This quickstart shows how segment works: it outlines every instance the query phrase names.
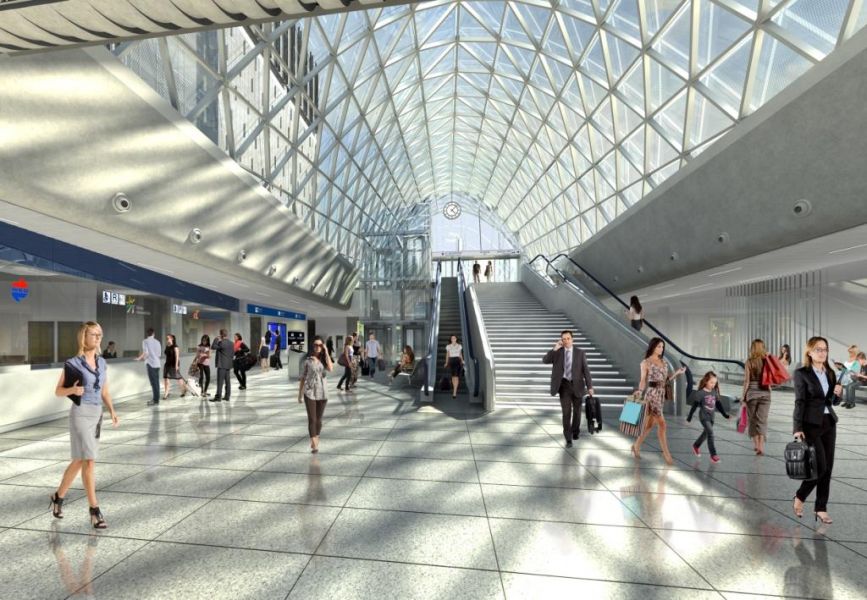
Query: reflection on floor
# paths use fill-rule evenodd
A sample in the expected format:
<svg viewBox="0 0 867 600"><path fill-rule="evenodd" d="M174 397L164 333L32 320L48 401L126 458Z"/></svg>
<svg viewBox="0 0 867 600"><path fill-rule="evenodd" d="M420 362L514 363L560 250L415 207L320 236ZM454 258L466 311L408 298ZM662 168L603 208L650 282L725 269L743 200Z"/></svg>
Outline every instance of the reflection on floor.
<svg viewBox="0 0 867 600"><path fill-rule="evenodd" d="M453 407L417 407L407 392L393 392L379 383L365 381L352 396L331 392L319 455L309 454L305 413L281 372L252 377L249 389L218 405L173 397L157 412L136 401L120 405L121 428L105 431L97 473L101 504L111 528L97 534L90 530L81 489L70 491L63 521L51 518L47 501L65 466L69 451L64 420L0 435L0 549L5 565L0 581L0 598L63 598L81 594L101 598L546 598L743 598L754 595L829 598L867 597L867 418L867 407L841 411L830 527L815 528L809 503L803 521L793 518L790 507L795 485L786 478L780 457L790 431L791 395L774 396L768 457L754 457L750 442L721 417L717 423L719 465L691 455L690 446L701 426L671 418L668 433L677 464L667 469L651 436L637 465L627 451L631 441L615 431L613 414L600 435L583 435L572 450L562 448L558 409L504 408L486 416Z"/></svg>

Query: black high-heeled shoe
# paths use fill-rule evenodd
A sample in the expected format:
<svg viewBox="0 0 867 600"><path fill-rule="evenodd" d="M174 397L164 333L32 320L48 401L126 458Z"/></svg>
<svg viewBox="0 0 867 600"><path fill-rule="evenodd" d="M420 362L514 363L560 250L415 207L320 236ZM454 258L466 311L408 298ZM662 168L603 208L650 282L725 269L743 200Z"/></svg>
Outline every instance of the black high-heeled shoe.
<svg viewBox="0 0 867 600"><path fill-rule="evenodd" d="M91 523L94 529L106 529L107 525L103 515L99 507L89 507Z"/></svg>
<svg viewBox="0 0 867 600"><path fill-rule="evenodd" d="M821 522L826 525L833 523L833 519L824 511L818 511L814 513L815 522ZM820 513L822 513L826 516L821 516Z"/></svg>
<svg viewBox="0 0 867 600"><path fill-rule="evenodd" d="M49 507L52 512L53 516L58 519L63 519L62 508L65 498L61 497L56 493L50 497L50 505Z"/></svg>

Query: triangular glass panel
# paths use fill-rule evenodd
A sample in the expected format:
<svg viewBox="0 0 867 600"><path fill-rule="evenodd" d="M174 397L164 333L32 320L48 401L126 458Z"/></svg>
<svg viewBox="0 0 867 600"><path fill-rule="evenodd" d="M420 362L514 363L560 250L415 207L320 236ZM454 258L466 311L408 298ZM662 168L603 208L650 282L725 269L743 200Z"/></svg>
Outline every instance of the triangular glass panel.
<svg viewBox="0 0 867 600"><path fill-rule="evenodd" d="M652 126L648 126L647 129L647 168L653 170L672 161L678 157L678 153Z"/></svg>
<svg viewBox="0 0 867 600"><path fill-rule="evenodd" d="M559 19L564 36L567 42L571 43L573 54L573 60L577 60L579 56L587 45L588 45L596 30L593 24L561 12Z"/></svg>
<svg viewBox="0 0 867 600"><path fill-rule="evenodd" d="M699 11L700 17L698 43L696 62L699 69L703 69L725 52L741 37L749 30L751 24L735 14L708 0L700 0L701 4Z"/></svg>
<svg viewBox="0 0 867 600"><path fill-rule="evenodd" d="M471 39L494 39L491 34L475 16L470 12L464 4L459 5L460 13L460 24L459 33L462 40ZM493 31L497 31L496 27L492 27ZM489 27L496 24L488 23Z"/></svg>
<svg viewBox="0 0 867 600"><path fill-rule="evenodd" d="M618 80L623 74L633 63L639 54L639 49L615 36L610 34L604 34L606 39L611 67L611 71L610 76L612 81Z"/></svg>
<svg viewBox="0 0 867 600"><path fill-rule="evenodd" d="M693 122L689 137L689 146L694 147L699 145L711 138L715 137L724 130L734 125L734 121L729 118L728 116L699 93L694 92L695 96L693 102Z"/></svg>
<svg viewBox="0 0 867 600"><path fill-rule="evenodd" d="M794 0L776 14L772 20L788 34L791 40L804 43L810 47L816 49L824 56L830 53L836 46L846 11L850 3L849 0Z"/></svg>
<svg viewBox="0 0 867 600"><path fill-rule="evenodd" d="M606 96L607 94L606 90L597 84L584 74L581 74L581 80L585 103L584 102L585 109L588 113L593 111Z"/></svg>
<svg viewBox="0 0 867 600"><path fill-rule="evenodd" d="M652 58L649 58L649 67L648 92L649 108L651 112L656 111L660 106L664 104L685 86L685 82L672 71L663 66L661 63Z"/></svg>
<svg viewBox="0 0 867 600"><path fill-rule="evenodd" d="M449 11L452 7L448 5L439 5L441 6L424 7L415 12L415 24L418 42L423 47L428 41L429 36L433 33L439 21L447 11Z"/></svg>
<svg viewBox="0 0 867 600"><path fill-rule="evenodd" d="M657 131L661 133L671 145L679 151L683 143L683 134L686 116L687 96L686 89L656 114L653 119L657 126Z"/></svg>
<svg viewBox="0 0 867 600"><path fill-rule="evenodd" d="M644 115L645 99L644 72L643 65L643 60L638 60L621 81L617 88L621 98L640 115Z"/></svg>
<svg viewBox="0 0 867 600"><path fill-rule="evenodd" d="M537 47L540 46L550 18L552 10L528 4L520 3L515 3L511 5L516 7L522 18L526 26L527 30Z"/></svg>
<svg viewBox="0 0 867 600"><path fill-rule="evenodd" d="M641 124L643 120L641 116L630 108L627 104L617 99L616 97L612 97L611 101L613 110L615 117L615 135L617 140L622 140L636 128Z"/></svg>
<svg viewBox="0 0 867 600"><path fill-rule="evenodd" d="M647 34L648 38L652 37L660 30L661 30L671 17L673 12L678 8L681 0L664 0L660 1L652 0L648 2L645 2L647 26ZM689 6L685 10L689 12Z"/></svg>
<svg viewBox="0 0 867 600"><path fill-rule="evenodd" d="M689 72L690 38L690 17L689 2L684 7L670 22L651 47L662 57L665 63L684 77L688 76Z"/></svg>
<svg viewBox="0 0 867 600"><path fill-rule="evenodd" d="M510 4L508 9L505 13L505 19L503 23L502 34L502 40L507 43L514 44L518 44L532 47L535 45L528 36L521 24L515 13L516 9L514 4Z"/></svg>
<svg viewBox="0 0 867 600"><path fill-rule="evenodd" d="M618 189L622 189L641 178L641 173L636 166L631 163L623 152L619 151L617 153L617 175Z"/></svg>
<svg viewBox="0 0 867 600"><path fill-rule="evenodd" d="M702 91L720 105L733 117L739 117L744 89L745 80L749 62L752 41L749 37L744 40L717 64L713 66L701 77L700 82L704 88Z"/></svg>
<svg viewBox="0 0 867 600"><path fill-rule="evenodd" d="M432 35L428 38L427 43L432 44L444 41L454 40L457 35L457 10L455 7L446 18L435 30Z"/></svg>
<svg viewBox="0 0 867 600"><path fill-rule="evenodd" d="M812 66L811 62L771 36L766 36L762 45L756 75L756 82L753 88L752 96L749 100L749 108L754 111L764 104Z"/></svg>
<svg viewBox="0 0 867 600"><path fill-rule="evenodd" d="M635 45L640 46L642 43L639 24L638 0L617 0L616 6L608 13L607 22L611 27L620 36L631 41Z"/></svg>
<svg viewBox="0 0 867 600"><path fill-rule="evenodd" d="M569 58L569 50L561 28L557 19L553 17L556 13L552 13L552 24L549 28L547 37L541 49L548 54ZM572 62L570 57L569 62Z"/></svg>
<svg viewBox="0 0 867 600"><path fill-rule="evenodd" d="M589 47L580 65L584 70L588 74L607 88L609 84L608 75L604 59L599 35L596 35L591 42Z"/></svg>

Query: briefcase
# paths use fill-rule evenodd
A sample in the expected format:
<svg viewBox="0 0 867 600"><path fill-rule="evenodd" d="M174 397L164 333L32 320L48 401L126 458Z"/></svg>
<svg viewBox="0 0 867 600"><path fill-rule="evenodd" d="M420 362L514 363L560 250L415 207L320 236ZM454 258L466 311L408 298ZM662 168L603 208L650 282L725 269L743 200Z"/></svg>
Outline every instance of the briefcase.
<svg viewBox="0 0 867 600"><path fill-rule="evenodd" d="M784 458L788 477L795 480L813 481L818 479L818 469L816 451L814 446L810 446L805 442L796 440L787 444L784 453Z"/></svg>
<svg viewBox="0 0 867 600"><path fill-rule="evenodd" d="M599 399L595 397L587 395L585 398L585 413L588 430L592 434L600 432L602 428L602 424L601 405Z"/></svg>

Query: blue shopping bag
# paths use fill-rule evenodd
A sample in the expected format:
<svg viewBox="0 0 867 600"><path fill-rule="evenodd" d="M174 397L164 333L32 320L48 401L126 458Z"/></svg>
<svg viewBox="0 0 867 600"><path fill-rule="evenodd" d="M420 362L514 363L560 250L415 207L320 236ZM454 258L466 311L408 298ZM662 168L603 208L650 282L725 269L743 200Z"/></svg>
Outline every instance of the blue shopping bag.
<svg viewBox="0 0 867 600"><path fill-rule="evenodd" d="M642 403L630 401L624 403L619 419L619 421L632 425L637 425L639 422L642 410Z"/></svg>

